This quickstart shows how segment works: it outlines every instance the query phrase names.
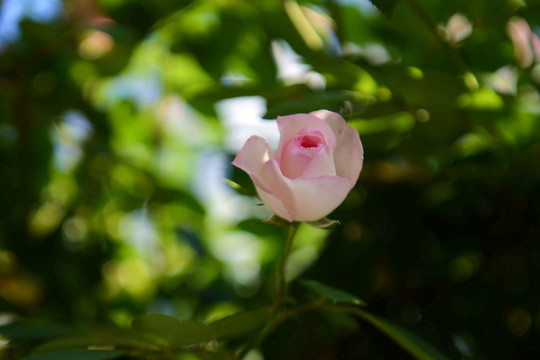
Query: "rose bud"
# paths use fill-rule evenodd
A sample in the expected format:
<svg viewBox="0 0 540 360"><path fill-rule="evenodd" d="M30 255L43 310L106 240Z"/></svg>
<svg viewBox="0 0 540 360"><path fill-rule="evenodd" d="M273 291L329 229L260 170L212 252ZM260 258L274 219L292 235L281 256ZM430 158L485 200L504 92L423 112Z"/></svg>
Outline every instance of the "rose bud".
<svg viewBox="0 0 540 360"><path fill-rule="evenodd" d="M306 114L299 114L277 117L277 122L281 136L277 151L273 152L266 141L258 136L253 136L248 139L233 161L234 165L248 173L254 184L261 200L273 213L289 221L315 221L323 218L339 206L356 183L363 165L363 149L358 132L347 124L339 114L325 110L320 110Z"/></svg>

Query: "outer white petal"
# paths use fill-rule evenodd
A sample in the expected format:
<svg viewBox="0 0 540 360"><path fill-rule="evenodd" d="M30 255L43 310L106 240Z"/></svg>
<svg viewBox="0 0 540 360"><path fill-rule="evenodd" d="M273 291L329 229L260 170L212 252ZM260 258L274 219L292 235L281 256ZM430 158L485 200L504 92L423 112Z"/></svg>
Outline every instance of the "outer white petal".
<svg viewBox="0 0 540 360"><path fill-rule="evenodd" d="M329 124L336 136L337 145L334 153L334 157L337 175L349 179L353 187L357 181L363 166L363 159L364 153L362 144L358 132L353 128L347 125L344 119L339 114L325 110L321 110L309 113L323 120Z"/></svg>

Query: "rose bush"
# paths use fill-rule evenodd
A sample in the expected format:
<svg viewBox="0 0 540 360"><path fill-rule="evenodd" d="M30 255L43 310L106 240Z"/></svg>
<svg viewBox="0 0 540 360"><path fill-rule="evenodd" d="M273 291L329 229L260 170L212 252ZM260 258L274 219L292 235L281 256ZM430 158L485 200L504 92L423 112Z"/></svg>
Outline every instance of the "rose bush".
<svg viewBox="0 0 540 360"><path fill-rule="evenodd" d="M258 195L267 207L275 214L289 221L314 221L323 218L339 206L356 183L363 165L363 149L358 132L347 124L339 114L325 110L320 110L307 114L299 114L277 117L277 122L281 136L277 151L273 152L265 140L258 136L250 137L235 158L233 164L248 173L255 185Z"/></svg>

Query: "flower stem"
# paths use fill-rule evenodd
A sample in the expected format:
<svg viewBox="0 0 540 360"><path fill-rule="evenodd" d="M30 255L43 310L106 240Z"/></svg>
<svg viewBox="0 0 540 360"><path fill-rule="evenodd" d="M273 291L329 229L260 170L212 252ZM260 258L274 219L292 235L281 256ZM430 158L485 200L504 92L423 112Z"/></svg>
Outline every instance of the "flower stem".
<svg viewBox="0 0 540 360"><path fill-rule="evenodd" d="M287 231L287 237L284 254L280 265L276 296L276 307L285 299L286 281L286 270L287 262L291 249L294 238L298 228L299 224L298 222L294 222L288 226Z"/></svg>

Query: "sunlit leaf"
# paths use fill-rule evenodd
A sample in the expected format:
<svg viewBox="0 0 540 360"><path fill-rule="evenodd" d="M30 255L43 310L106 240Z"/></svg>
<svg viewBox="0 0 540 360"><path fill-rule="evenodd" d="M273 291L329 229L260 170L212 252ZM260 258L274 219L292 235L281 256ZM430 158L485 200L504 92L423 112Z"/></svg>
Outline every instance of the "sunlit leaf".
<svg viewBox="0 0 540 360"><path fill-rule="evenodd" d="M345 303L362 306L367 306L365 301L353 295L342 290L337 289L313 280L303 280L302 283L314 290L326 296L335 303Z"/></svg>

